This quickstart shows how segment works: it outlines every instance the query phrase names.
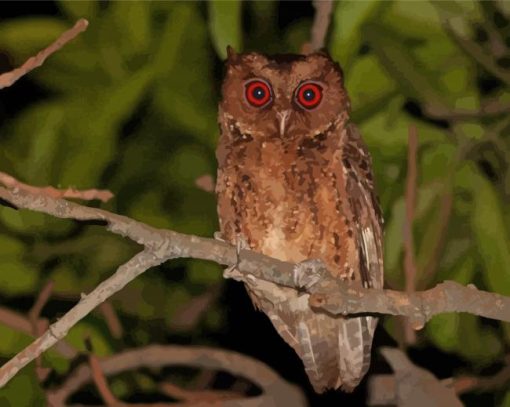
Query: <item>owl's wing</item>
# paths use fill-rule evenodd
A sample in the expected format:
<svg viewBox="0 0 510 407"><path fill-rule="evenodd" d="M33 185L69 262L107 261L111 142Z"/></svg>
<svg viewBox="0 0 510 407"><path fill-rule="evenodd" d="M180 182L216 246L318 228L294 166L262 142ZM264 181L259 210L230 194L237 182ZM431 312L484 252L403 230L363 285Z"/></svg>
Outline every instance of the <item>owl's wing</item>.
<svg viewBox="0 0 510 407"><path fill-rule="evenodd" d="M359 265L353 264L356 279L365 287L383 288L383 276L382 216L375 192L373 180L371 159L358 131L354 124L349 124L343 136L341 153L342 169L348 201L348 206L352 221L353 237L357 251ZM337 364L339 371L339 375L336 387L340 385L346 390L352 390L360 381L366 373L370 365L372 340L377 322L377 318L372 316L358 316L336 319L336 328L338 352Z"/></svg>
<svg viewBox="0 0 510 407"><path fill-rule="evenodd" d="M344 142L342 159L346 183L347 194L354 221L354 237L357 241L360 279L364 287L382 288L383 284L383 223L381 211L374 187L371 158L357 128L354 124L349 124Z"/></svg>

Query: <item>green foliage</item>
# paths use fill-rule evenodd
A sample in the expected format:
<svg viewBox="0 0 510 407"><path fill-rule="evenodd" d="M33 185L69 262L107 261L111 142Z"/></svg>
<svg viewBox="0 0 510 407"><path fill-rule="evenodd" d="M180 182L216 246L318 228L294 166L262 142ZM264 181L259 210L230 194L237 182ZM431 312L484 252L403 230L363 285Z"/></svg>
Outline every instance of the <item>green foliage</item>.
<svg viewBox="0 0 510 407"><path fill-rule="evenodd" d="M216 50L223 59L226 58L226 47L229 45L239 52L242 46L241 27L241 1L229 1L213 0L208 3L209 9L209 25L212 39Z"/></svg>
<svg viewBox="0 0 510 407"><path fill-rule="evenodd" d="M12 117L4 117L0 142L0 169L30 184L85 188L109 188L117 196L104 207L156 226L210 237L217 228L215 196L196 187L195 180L204 174L215 175L216 115L221 66L228 44L238 51L257 49L264 52L297 52L308 38L312 19L297 19L280 30L277 2L111 2L59 0L60 15L3 19L0 23L0 49L16 66L47 45L82 16L90 19L89 29L48 59L43 66L29 74L29 81L43 91L40 96L25 95L27 104ZM373 158L377 188L385 216L385 269L388 286L404 288L403 257L403 230L405 219L405 187L409 125L415 125L419 133L417 205L413 228L420 290L445 279L474 284L479 288L510 295L510 215L506 209L510 195L510 155L508 110L500 113L476 113L480 107L507 103L510 99L506 70L510 52L509 7L505 2L447 1L339 1L335 7L327 48L344 69L346 87L351 99L353 120L359 126ZM55 281L55 296L74 300L88 292L140 248L95 226L85 226L35 213L0 207L0 298L15 301L35 297L48 277ZM122 320L130 321L130 345L140 345L166 340L175 312L195 297L222 283L221 266L202 261L181 261L142 274L111 300ZM448 314L435 317L418 336L420 343L457 355L475 370L496 362L510 344L510 324L488 324L475 316ZM107 330L102 318L89 317L70 332L68 339L81 350L85 336L91 337L95 351L104 356L120 349ZM33 368L26 368L0 395L0 406L7 400L17 405L40 405ZM184 333L205 342L204 332L220 332L224 327L225 305L213 302L196 326ZM0 353L6 358L30 342L27 336L0 325ZM69 363L51 351L44 360L64 375ZM398 340L402 329L397 319L387 318L383 327ZM443 217L444 196L453 196L447 226ZM119 394L127 392L125 382L119 377L111 384ZM510 405L510 393L498 395L501 405ZM497 25L491 17L499 6L501 17ZM448 18L456 34L444 28Z"/></svg>

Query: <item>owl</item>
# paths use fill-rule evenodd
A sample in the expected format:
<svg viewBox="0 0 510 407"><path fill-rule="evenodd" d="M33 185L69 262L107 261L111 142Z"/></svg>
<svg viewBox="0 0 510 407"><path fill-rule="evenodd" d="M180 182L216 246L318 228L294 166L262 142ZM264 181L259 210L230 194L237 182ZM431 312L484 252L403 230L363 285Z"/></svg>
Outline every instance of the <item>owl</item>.
<svg viewBox="0 0 510 407"><path fill-rule="evenodd" d="M220 137L216 153L218 164L216 189L220 230L224 239L234 244L242 242L252 250L285 261L297 263L310 259L320 259L335 278L365 287L383 288L382 218L374 188L371 158L356 127L349 120L350 102L343 85L343 75L339 66L324 52L301 55L286 54L269 56L258 53L239 54L229 47L219 109ZM367 315L350 317L338 316L310 309L307 293L265 281L247 283L247 290L255 306L266 314L279 334L297 353L316 393L338 388L350 392L359 384L370 364L371 346L377 319Z"/></svg>

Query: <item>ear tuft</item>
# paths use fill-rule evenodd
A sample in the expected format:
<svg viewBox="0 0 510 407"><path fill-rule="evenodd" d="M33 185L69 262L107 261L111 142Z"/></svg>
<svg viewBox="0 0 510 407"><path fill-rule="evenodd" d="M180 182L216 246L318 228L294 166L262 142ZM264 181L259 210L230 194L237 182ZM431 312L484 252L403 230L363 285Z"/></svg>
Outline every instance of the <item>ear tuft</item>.
<svg viewBox="0 0 510 407"><path fill-rule="evenodd" d="M227 53L227 60L228 62L233 63L237 61L238 59L238 54L234 49L232 46L228 45L226 49Z"/></svg>

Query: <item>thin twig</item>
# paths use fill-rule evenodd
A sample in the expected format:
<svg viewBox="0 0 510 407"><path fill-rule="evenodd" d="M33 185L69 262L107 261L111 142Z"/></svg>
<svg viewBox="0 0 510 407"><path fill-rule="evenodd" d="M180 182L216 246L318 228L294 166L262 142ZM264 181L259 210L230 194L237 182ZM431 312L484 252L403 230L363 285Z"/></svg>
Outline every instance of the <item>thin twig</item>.
<svg viewBox="0 0 510 407"><path fill-rule="evenodd" d="M243 394L237 392L226 390L188 390L167 381L160 384L159 387L160 391L164 394L175 399L195 403L200 402L209 404L221 402L227 400L240 399L245 398Z"/></svg>
<svg viewBox="0 0 510 407"><path fill-rule="evenodd" d="M34 337L39 337L48 327L48 323L42 326L39 322L39 318L42 310L52 294L54 282L50 279L40 292L34 304L28 313L28 317L31 324ZM40 354L35 360L36 368L36 375L41 384L46 379L51 370L51 369L42 367L42 359Z"/></svg>
<svg viewBox="0 0 510 407"><path fill-rule="evenodd" d="M204 174L196 179L195 181L195 185L200 189L206 192L210 192L210 193L214 192L215 186L215 182L213 178L210 174Z"/></svg>
<svg viewBox="0 0 510 407"><path fill-rule="evenodd" d="M510 113L510 103L504 102L495 99L486 101L479 109L474 110L462 109L458 108L454 109L450 109L446 106L426 105L424 106L424 110L427 115L432 118L437 119L451 120L456 121L477 119L502 115Z"/></svg>
<svg viewBox="0 0 510 407"><path fill-rule="evenodd" d="M302 45L301 52L303 54L308 54L312 52L317 51L324 47L327 34L330 25L332 9L333 9L333 0L314 0L313 5L315 9L315 14L313 24L311 30L311 37L310 41Z"/></svg>
<svg viewBox="0 0 510 407"><path fill-rule="evenodd" d="M92 345L90 338L86 338L86 346L89 352L88 357L88 361L93 381L102 399L108 407L118 407L120 403L119 402L110 389L108 383L104 374L101 367L99 360L95 354L94 356Z"/></svg>
<svg viewBox="0 0 510 407"><path fill-rule="evenodd" d="M105 301L98 307L106 322L110 332L114 338L119 339L123 336L123 328L119 318L114 308L109 301Z"/></svg>
<svg viewBox="0 0 510 407"><path fill-rule="evenodd" d="M60 35L60 37L49 46L36 55L31 57L20 67L4 74L0 75L0 89L12 86L13 84L23 76L34 69L42 65L48 57L57 51L83 31L85 31L88 25L88 21L80 18L72 28Z"/></svg>
<svg viewBox="0 0 510 407"><path fill-rule="evenodd" d="M404 226L404 254L405 288L407 293L411 295L415 291L416 277L417 272L415 256L415 250L413 232L413 227L415 215L417 192L417 158L418 140L417 129L415 125L409 126L408 139L407 175L406 182L405 200L406 216ZM416 343L416 332L406 323L404 332L406 343L411 344Z"/></svg>
<svg viewBox="0 0 510 407"><path fill-rule="evenodd" d="M191 330L197 325L201 318L210 308L219 295L221 288L219 285L214 285L205 292L192 298L191 300L186 303L181 305L176 309L173 317L169 325L172 330Z"/></svg>
<svg viewBox="0 0 510 407"><path fill-rule="evenodd" d="M0 182L8 188L11 189L21 189L31 193L45 195L54 198L72 198L91 201L96 199L105 202L109 201L114 196L110 191L106 190L91 189L87 190L79 190L71 188L63 189L57 189L51 186L41 187L36 187L26 184L3 172L0 172Z"/></svg>
<svg viewBox="0 0 510 407"><path fill-rule="evenodd" d="M453 205L453 197L452 192L448 190L449 191L444 192L440 199L439 217L438 228L439 226L438 234L436 237L433 248L432 253L425 266L420 272L417 285L418 287L425 287L435 276L445 244Z"/></svg>
<svg viewBox="0 0 510 407"><path fill-rule="evenodd" d="M333 6L333 0L314 0L313 3L316 12L311 34L311 42L312 50L315 51L320 49L324 47L326 37L330 23Z"/></svg>

